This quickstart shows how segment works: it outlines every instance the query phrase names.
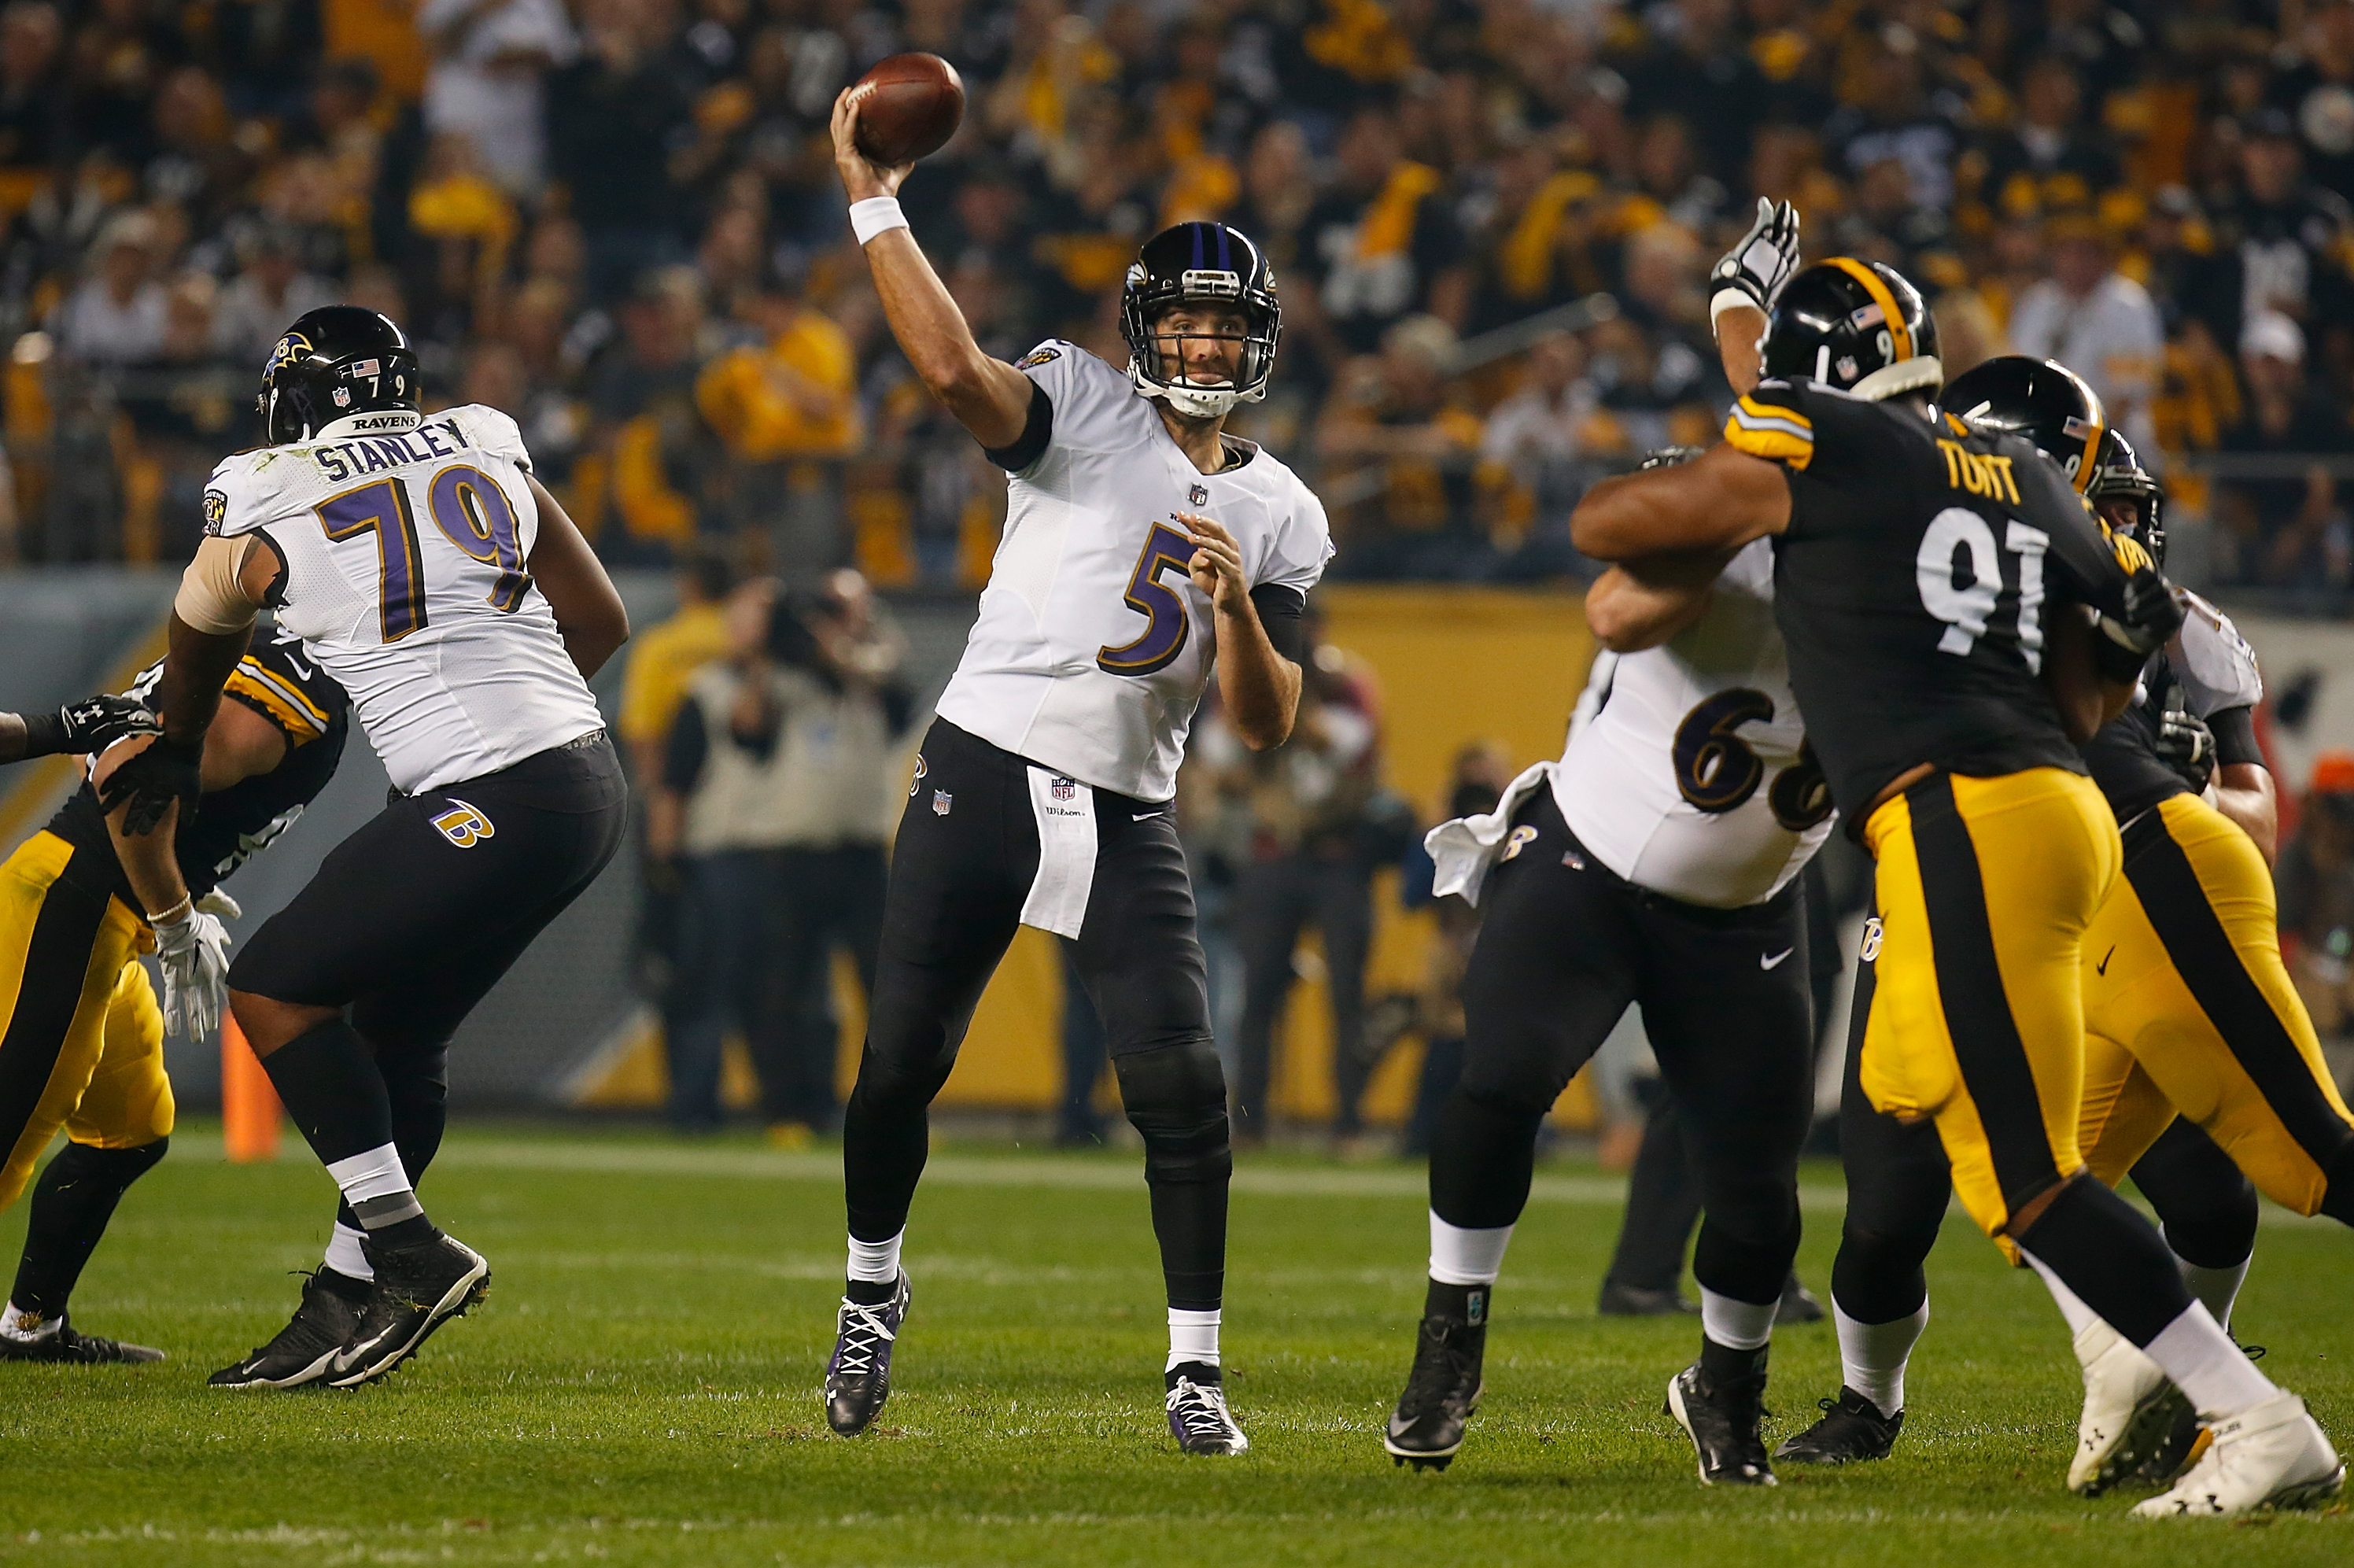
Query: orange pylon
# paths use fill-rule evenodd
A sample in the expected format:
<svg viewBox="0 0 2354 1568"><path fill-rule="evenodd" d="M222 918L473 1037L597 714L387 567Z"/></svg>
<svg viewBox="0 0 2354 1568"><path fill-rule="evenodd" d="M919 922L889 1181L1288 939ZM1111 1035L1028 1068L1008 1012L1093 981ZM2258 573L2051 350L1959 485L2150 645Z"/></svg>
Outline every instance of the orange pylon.
<svg viewBox="0 0 2354 1568"><path fill-rule="evenodd" d="M223 1132L227 1159L235 1163L276 1160L279 1150L282 1113L281 1104L264 1068L254 1054L234 1016L225 1012L221 1023Z"/></svg>

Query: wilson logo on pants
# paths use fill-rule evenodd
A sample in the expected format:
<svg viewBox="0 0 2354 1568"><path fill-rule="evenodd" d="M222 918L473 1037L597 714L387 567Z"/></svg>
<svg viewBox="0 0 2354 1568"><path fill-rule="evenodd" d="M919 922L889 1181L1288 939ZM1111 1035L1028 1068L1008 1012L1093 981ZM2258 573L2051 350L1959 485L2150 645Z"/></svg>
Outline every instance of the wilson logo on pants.
<svg viewBox="0 0 2354 1568"><path fill-rule="evenodd" d="M453 800L452 808L431 818L431 825L454 845L461 849L470 849L481 841L495 836L495 827L478 809L465 802Z"/></svg>

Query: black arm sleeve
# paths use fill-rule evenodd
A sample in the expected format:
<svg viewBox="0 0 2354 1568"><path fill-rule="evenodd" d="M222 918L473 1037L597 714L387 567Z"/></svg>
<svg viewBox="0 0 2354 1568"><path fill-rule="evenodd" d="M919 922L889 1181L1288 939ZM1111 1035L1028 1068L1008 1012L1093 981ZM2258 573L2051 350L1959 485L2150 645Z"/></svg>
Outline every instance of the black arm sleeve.
<svg viewBox="0 0 2354 1568"><path fill-rule="evenodd" d="M1043 386L1033 380L1033 391L1023 430L1012 445L995 449L984 449L984 456L995 465L1013 474L1031 467L1044 455L1053 438L1054 404Z"/></svg>
<svg viewBox="0 0 2354 1568"><path fill-rule="evenodd" d="M2255 735L2253 707L2243 705L2224 710L2209 715L2206 721L2214 736L2218 764L2267 766Z"/></svg>
<svg viewBox="0 0 2354 1568"><path fill-rule="evenodd" d="M666 789L682 795L691 793L699 781L708 753L708 739L700 705L691 699L682 703L666 741L662 782Z"/></svg>
<svg viewBox="0 0 2354 1568"><path fill-rule="evenodd" d="M1271 644L1278 654L1297 664L1304 662L1306 655L1305 596L1299 589L1282 585L1266 584L1251 589L1250 598Z"/></svg>

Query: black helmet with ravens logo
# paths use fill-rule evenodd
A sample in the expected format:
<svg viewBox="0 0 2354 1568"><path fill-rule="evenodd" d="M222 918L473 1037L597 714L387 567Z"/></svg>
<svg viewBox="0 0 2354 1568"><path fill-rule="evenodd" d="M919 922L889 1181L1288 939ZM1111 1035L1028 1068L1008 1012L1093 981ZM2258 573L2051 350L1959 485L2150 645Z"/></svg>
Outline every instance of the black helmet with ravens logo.
<svg viewBox="0 0 2354 1568"><path fill-rule="evenodd" d="M379 313L356 306L334 305L310 311L292 324L277 344L264 370L257 407L263 418L266 443L277 445L311 439L332 421L355 414L398 409L419 412L421 408L421 377L418 357L399 326Z"/></svg>
<svg viewBox="0 0 2354 1568"><path fill-rule="evenodd" d="M1239 402L1261 400L1273 371L1282 317L1272 270L1260 249L1240 230L1220 223L1197 221L1175 225L1148 240L1126 272L1121 296L1122 334L1131 352L1129 376L1140 393L1167 401L1179 413L1204 418L1224 415ZM1224 384L1198 384L1182 376L1164 380L1163 351L1154 333L1161 317L1172 307L1190 303L1224 304L1238 309L1246 323L1240 358L1235 376Z"/></svg>
<svg viewBox="0 0 2354 1568"><path fill-rule="evenodd" d="M1867 400L1881 400L1902 392L1936 388L1944 379L1935 322L1918 290L1899 272L1882 263L1840 257L1814 264L1792 275L1775 297L1761 352L1766 376L1791 380L1809 380Z"/></svg>

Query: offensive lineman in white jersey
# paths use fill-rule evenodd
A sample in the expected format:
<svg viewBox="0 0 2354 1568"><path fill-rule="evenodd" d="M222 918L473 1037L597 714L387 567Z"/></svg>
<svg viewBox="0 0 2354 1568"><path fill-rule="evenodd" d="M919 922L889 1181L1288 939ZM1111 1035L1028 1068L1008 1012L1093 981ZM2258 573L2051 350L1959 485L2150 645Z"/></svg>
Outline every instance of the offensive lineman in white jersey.
<svg viewBox="0 0 2354 1568"><path fill-rule="evenodd" d="M488 1287L488 1263L429 1221L413 1190L442 1135L446 1045L459 1023L537 935L603 869L622 834L626 787L587 681L628 635L626 612L594 554L535 477L514 420L481 405L423 416L418 360L398 326L375 312L338 305L306 313L281 338L263 376L260 407L269 444L222 461L206 494L206 535L175 599L159 695L165 736L116 773L104 804L131 800L130 831L167 832L194 815L202 737L263 606L344 686L395 788L387 808L329 854L309 885L249 939L226 975L230 1004L281 1099L343 1193L325 1260L285 1330L210 1381L220 1387L348 1386L384 1376Z"/></svg>
<svg viewBox="0 0 2354 1568"><path fill-rule="evenodd" d="M1012 366L986 356L913 238L893 196L907 169L874 166L855 148L857 103L844 92L832 125L852 218L897 342L926 384L1012 477L1008 522L965 653L924 742L893 855L869 1033L843 1128L850 1266L825 1391L829 1425L845 1436L864 1431L886 1400L891 1354L910 1298L900 1244L928 1150L928 1107L948 1076L983 988L1021 923L1075 938L1076 965L1101 1019L1129 1118L1140 1133L1170 1308L1164 1398L1171 1432L1186 1453L1235 1455L1248 1446L1223 1397L1217 1352L1231 1160L1225 1083L1214 1045L1192 892L1171 809L1188 726L1214 666L1228 718L1258 750L1286 739L1298 707L1304 600L1332 553L1323 508L1288 467L1222 429L1234 405L1263 396L1279 336L1279 312L1267 263L1247 238L1219 224L1181 224L1146 243L1123 288L1126 375L1072 344L1048 341Z"/></svg>
<svg viewBox="0 0 2354 1568"><path fill-rule="evenodd" d="M1532 767L1506 791L1495 812L1432 830L1437 891L1485 901L1486 916L1466 977L1466 1064L1432 1139L1430 1282L1412 1372L1384 1438L1397 1463L1444 1468L1459 1448L1479 1391L1491 1289L1529 1192L1538 1124L1631 1002L1637 1002L1698 1159L1706 1210L1693 1266L1702 1296L1702 1355L1670 1385L1670 1407L1694 1441L1704 1482L1773 1483L1758 1429L1768 1337L1800 1235L1796 1163L1811 1117L1813 1016L1799 872L1832 830L1829 786L1808 748L1774 612L1772 546L1761 539L1732 556L1703 595L1680 584L1656 588L1614 567L1588 593L1588 619L1617 659L1608 699L1556 762ZM1713 305L1726 371L1737 388L1755 381L1764 305L1797 264L1797 214L1761 200L1756 228L1718 265Z"/></svg>

